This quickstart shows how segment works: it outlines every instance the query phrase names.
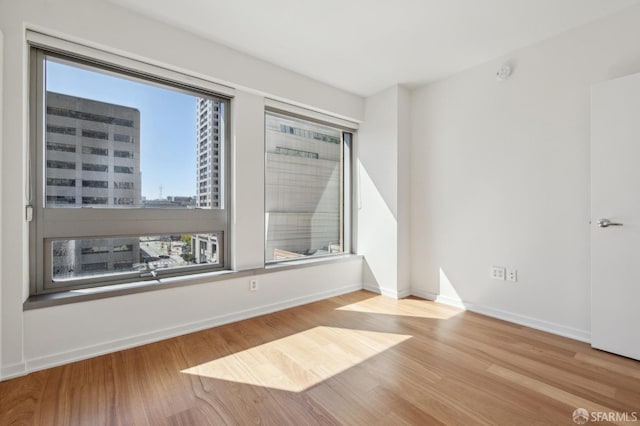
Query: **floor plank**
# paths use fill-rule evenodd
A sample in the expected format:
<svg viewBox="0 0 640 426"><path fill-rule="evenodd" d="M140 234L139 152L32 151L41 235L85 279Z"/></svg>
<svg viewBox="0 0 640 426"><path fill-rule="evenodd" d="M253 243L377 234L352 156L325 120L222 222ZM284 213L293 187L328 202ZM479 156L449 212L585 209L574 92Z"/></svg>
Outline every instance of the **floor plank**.
<svg viewBox="0 0 640 426"><path fill-rule="evenodd" d="M54 368L0 383L0 425L216 425L225 424L322 425L551 424L573 424L572 412L579 407L594 411L640 414L640 362L595 350L583 343L416 298L398 301L361 290L315 303Z"/></svg>

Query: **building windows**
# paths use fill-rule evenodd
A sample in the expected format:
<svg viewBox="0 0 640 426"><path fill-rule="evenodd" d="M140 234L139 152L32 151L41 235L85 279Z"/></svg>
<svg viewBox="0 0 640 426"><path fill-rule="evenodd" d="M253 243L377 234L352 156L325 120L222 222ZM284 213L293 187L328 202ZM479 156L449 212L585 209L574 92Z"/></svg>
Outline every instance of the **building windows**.
<svg viewBox="0 0 640 426"><path fill-rule="evenodd" d="M319 155L318 153L299 150L295 149L279 147L276 147L275 153L279 154L288 155L301 157L314 159L318 159Z"/></svg>
<svg viewBox="0 0 640 426"><path fill-rule="evenodd" d="M114 166L114 171L115 173L132 174L134 173L134 171L133 167L119 166Z"/></svg>
<svg viewBox="0 0 640 426"><path fill-rule="evenodd" d="M265 119L266 174L265 179L265 224L266 228L265 259L270 262L349 252L350 206L350 155L352 134L332 126L289 116L283 113L267 111Z"/></svg>
<svg viewBox="0 0 640 426"><path fill-rule="evenodd" d="M114 150L114 157L125 158L134 158L133 153L129 151Z"/></svg>
<svg viewBox="0 0 640 426"><path fill-rule="evenodd" d="M48 124L47 127L47 132L52 133L54 133L66 135L76 135L76 128L67 127Z"/></svg>
<svg viewBox="0 0 640 426"><path fill-rule="evenodd" d="M108 134L109 133L100 131L84 130L83 128L82 133L82 137L86 138L90 138L106 140L108 139Z"/></svg>
<svg viewBox="0 0 640 426"><path fill-rule="evenodd" d="M114 252L132 252L133 250L133 244L125 244L118 246L114 246L113 249Z"/></svg>
<svg viewBox="0 0 640 426"><path fill-rule="evenodd" d="M49 142L47 144L47 150L75 153L76 151L76 147L75 145L59 143Z"/></svg>
<svg viewBox="0 0 640 426"><path fill-rule="evenodd" d="M74 162L59 161L53 160L48 160L47 163L47 168L63 169L67 169L74 170L76 166Z"/></svg>
<svg viewBox="0 0 640 426"><path fill-rule="evenodd" d="M134 189L134 183L132 182L114 182L114 188L117 189Z"/></svg>
<svg viewBox="0 0 640 426"><path fill-rule="evenodd" d="M76 111L71 109L48 106L47 109L47 115L52 115L77 119L98 123L113 124L126 127L134 127L134 120L112 117L99 114L84 112L86 111Z"/></svg>
<svg viewBox="0 0 640 426"><path fill-rule="evenodd" d="M85 154L93 155L108 156L108 149L104 148L99 148L86 146L82 146L82 153Z"/></svg>
<svg viewBox="0 0 640 426"><path fill-rule="evenodd" d="M305 129L284 124L280 124L280 131L283 133L290 134L306 138L310 138L327 142L338 144L340 143L340 139L336 136L332 134L326 134L321 131L317 131Z"/></svg>
<svg viewBox="0 0 640 426"><path fill-rule="evenodd" d="M108 165L102 164L82 163L82 170L87 171L103 172L107 172L108 170Z"/></svg>
<svg viewBox="0 0 640 426"><path fill-rule="evenodd" d="M47 185L50 186L58 186L71 187L75 187L76 185L76 180L74 179L52 178L47 178Z"/></svg>
<svg viewBox="0 0 640 426"><path fill-rule="evenodd" d="M108 182L106 181L86 180L82 180L82 186L86 188L108 188Z"/></svg>
<svg viewBox="0 0 640 426"><path fill-rule="evenodd" d="M82 197L82 204L85 205L100 205L107 204L108 198L106 197Z"/></svg>
<svg viewBox="0 0 640 426"><path fill-rule="evenodd" d="M75 204L75 197L73 196L52 196L48 195L46 199L47 200L47 204Z"/></svg>
<svg viewBox="0 0 640 426"><path fill-rule="evenodd" d="M88 247L84 247L80 250L82 255L95 254L100 254L107 253L109 252L109 248L105 246L86 246Z"/></svg>
<svg viewBox="0 0 640 426"><path fill-rule="evenodd" d="M113 266L114 270L121 270L119 271L129 270L133 268L133 261L124 260L122 261L114 261Z"/></svg>
<svg viewBox="0 0 640 426"><path fill-rule="evenodd" d="M130 197L114 197L113 201L114 203L114 205L133 205L134 203L134 199Z"/></svg>
<svg viewBox="0 0 640 426"><path fill-rule="evenodd" d="M131 143L133 142L133 139L131 135L125 135L116 133L115 135L114 133L114 141L120 142Z"/></svg>
<svg viewBox="0 0 640 426"><path fill-rule="evenodd" d="M200 189L197 175L199 156L206 153L194 150L202 141L192 119L198 113L212 125L213 107L198 112L199 103L218 108L219 119L217 125L221 152L226 152L229 100L192 85L207 83L175 74L175 83L166 78L155 78L148 65L142 74L131 68L134 61L112 65L89 58L31 47L30 62L32 76L30 120L32 142L31 177L35 220L31 222L30 270L31 294L41 294L211 271L229 267L228 217L230 213L226 196L229 172L225 154L214 157L220 174L215 193L210 184ZM195 241L207 241L207 250L200 256ZM199 196L206 198L208 203L194 208ZM151 103L142 101L150 97L160 101ZM162 198L163 187L172 191ZM204 155L205 162L213 161L210 155ZM159 142L157 134L167 135ZM213 193L220 195L214 204ZM185 149L185 143L191 143L191 149Z"/></svg>

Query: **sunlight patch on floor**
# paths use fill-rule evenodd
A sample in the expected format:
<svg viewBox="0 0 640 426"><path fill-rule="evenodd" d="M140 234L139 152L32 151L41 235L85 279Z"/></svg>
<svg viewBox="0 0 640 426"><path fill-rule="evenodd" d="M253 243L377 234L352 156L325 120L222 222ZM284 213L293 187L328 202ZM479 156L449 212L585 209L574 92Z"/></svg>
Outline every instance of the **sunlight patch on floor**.
<svg viewBox="0 0 640 426"><path fill-rule="evenodd" d="M407 299L397 300L380 296L340 307L335 310L376 314L391 315L415 317L433 319L448 319L460 313L460 309L444 306L439 304L434 306L433 303L425 300Z"/></svg>
<svg viewBox="0 0 640 426"><path fill-rule="evenodd" d="M183 370L183 373L295 392L300 392L348 369L412 337L407 335L320 326L296 334Z"/></svg>

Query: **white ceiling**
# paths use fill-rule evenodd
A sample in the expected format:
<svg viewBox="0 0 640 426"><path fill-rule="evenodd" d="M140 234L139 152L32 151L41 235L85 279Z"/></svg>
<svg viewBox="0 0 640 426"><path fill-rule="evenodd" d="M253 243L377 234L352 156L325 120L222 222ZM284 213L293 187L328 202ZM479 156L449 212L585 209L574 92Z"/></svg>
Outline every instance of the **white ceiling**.
<svg viewBox="0 0 640 426"><path fill-rule="evenodd" d="M108 0L117 4L228 46L237 50L357 94L367 96L397 83L413 85L434 81L476 65L639 3L638 0L345 0Z"/></svg>

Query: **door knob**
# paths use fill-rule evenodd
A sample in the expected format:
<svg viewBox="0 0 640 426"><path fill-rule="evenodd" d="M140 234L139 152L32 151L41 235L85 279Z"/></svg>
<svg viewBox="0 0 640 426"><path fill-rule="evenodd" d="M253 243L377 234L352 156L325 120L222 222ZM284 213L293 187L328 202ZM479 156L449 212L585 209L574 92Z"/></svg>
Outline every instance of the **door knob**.
<svg viewBox="0 0 640 426"><path fill-rule="evenodd" d="M608 219L600 219L597 221L597 225L602 228L605 228L611 226L623 226L623 224L621 223L616 223L612 222Z"/></svg>

